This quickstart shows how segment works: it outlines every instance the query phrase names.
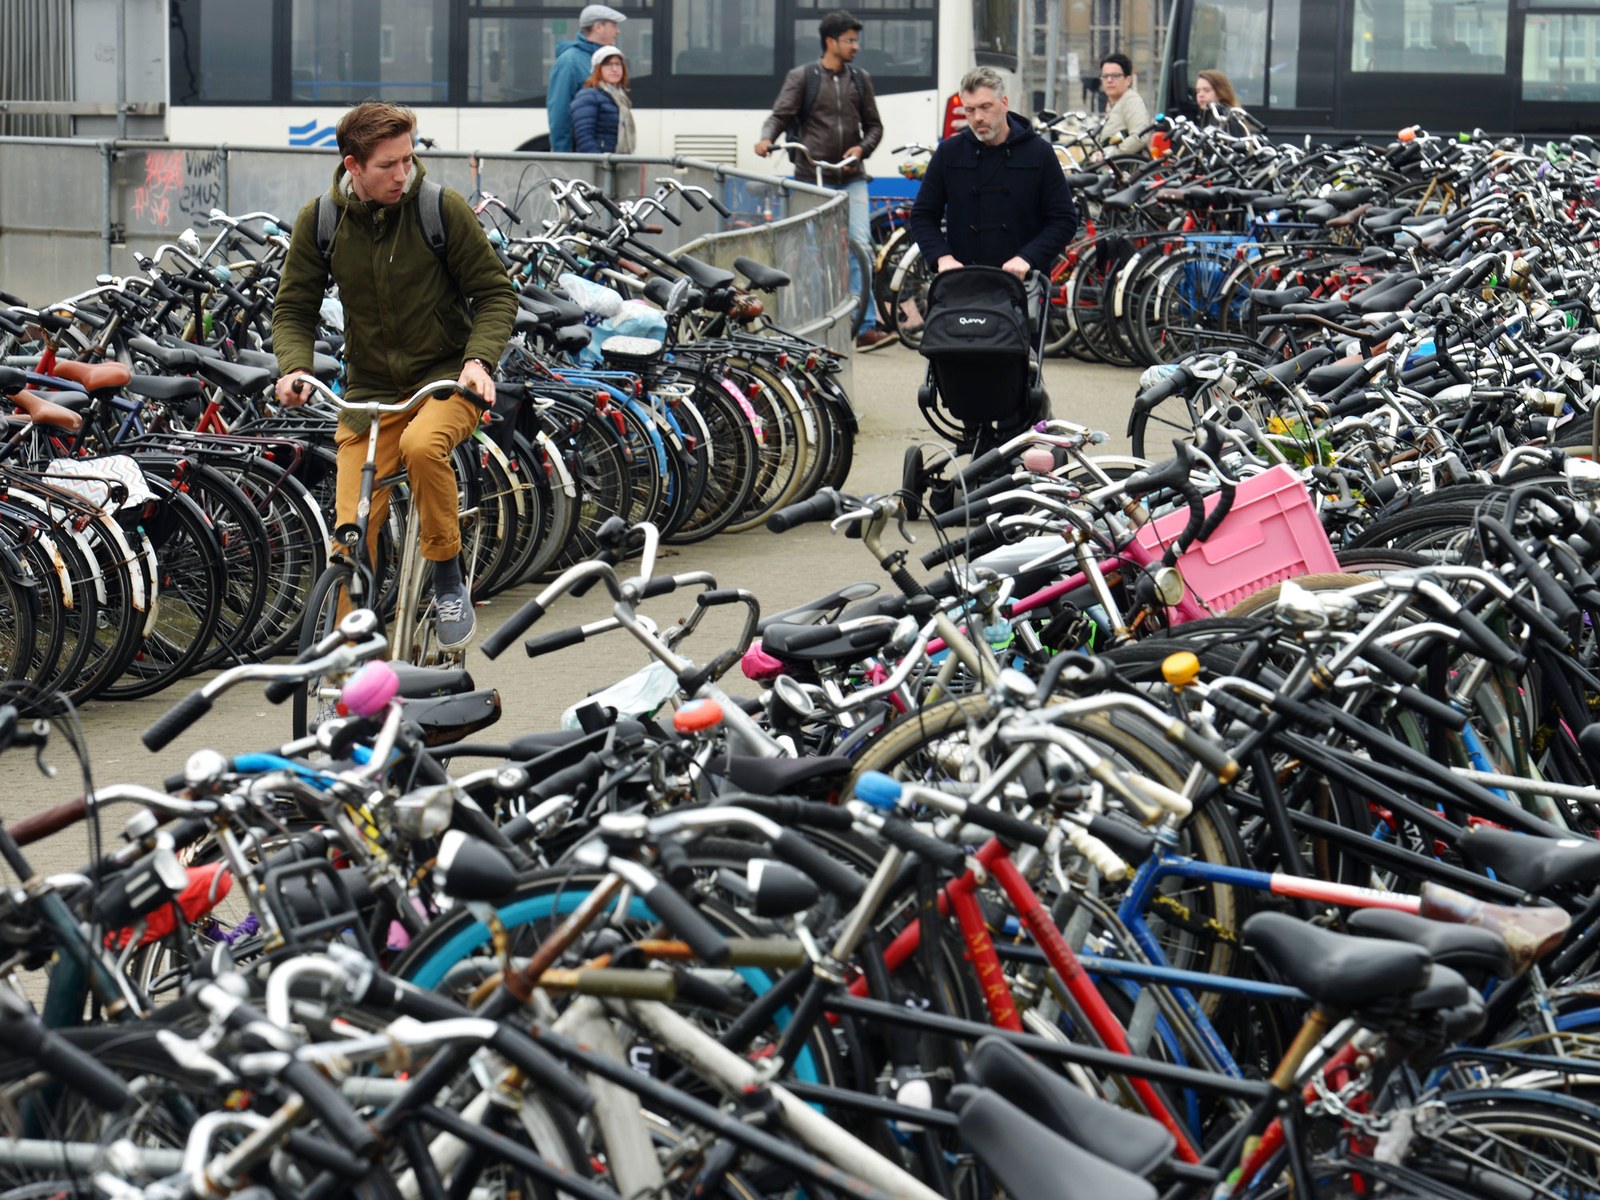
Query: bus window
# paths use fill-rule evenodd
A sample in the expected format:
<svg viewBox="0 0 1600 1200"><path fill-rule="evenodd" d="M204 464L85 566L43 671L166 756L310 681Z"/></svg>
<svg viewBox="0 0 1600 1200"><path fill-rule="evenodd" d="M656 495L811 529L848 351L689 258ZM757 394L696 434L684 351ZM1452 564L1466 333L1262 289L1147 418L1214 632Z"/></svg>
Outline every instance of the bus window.
<svg viewBox="0 0 1600 1200"><path fill-rule="evenodd" d="M1013 71L1017 69L1018 53L1018 18L1016 0L974 0L972 7L975 60L978 64L1004 67Z"/></svg>
<svg viewBox="0 0 1600 1200"><path fill-rule="evenodd" d="M1261 108L1265 102L1265 71L1267 51L1269 0L1209 0L1194 5L1190 37L1188 64L1191 85L1200 69L1217 69L1226 74L1234 86L1240 104L1246 108Z"/></svg>
<svg viewBox="0 0 1600 1200"><path fill-rule="evenodd" d="M1575 102L1591 104L1600 99L1600 14L1548 13L1530 11L1526 18L1522 60L1523 100L1538 102ZM1600 1L1589 5L1600 10Z"/></svg>
<svg viewBox="0 0 1600 1200"><path fill-rule="evenodd" d="M1357 0L1352 27L1351 71L1358 73L1450 74L1504 75L1510 0Z"/></svg>
<svg viewBox="0 0 1600 1200"><path fill-rule="evenodd" d="M689 0L674 7L672 26L672 74L678 76L773 75L776 67L775 29L769 5L763 0Z"/></svg>
<svg viewBox="0 0 1600 1200"><path fill-rule="evenodd" d="M871 74L875 93L886 94L927 87L934 74L934 41L935 25L933 17L857 17L863 21L860 48L853 64ZM796 66L816 61L820 52L817 18L809 15L794 22L794 41Z"/></svg>

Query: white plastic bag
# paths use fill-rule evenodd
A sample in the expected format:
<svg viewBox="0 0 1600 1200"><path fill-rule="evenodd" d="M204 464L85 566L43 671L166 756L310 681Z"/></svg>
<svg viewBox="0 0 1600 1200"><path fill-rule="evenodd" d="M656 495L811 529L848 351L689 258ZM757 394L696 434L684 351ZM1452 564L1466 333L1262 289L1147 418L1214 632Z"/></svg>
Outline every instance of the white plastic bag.
<svg viewBox="0 0 1600 1200"><path fill-rule="evenodd" d="M558 277L559 286L573 301L581 306L590 316L603 319L612 317L624 303L621 296L614 290L601 284L590 281L568 271Z"/></svg>
<svg viewBox="0 0 1600 1200"><path fill-rule="evenodd" d="M621 719L638 719L651 716L678 692L678 682L675 673L659 661L653 661L634 674L586 698L582 704L593 703L616 710ZM560 724L563 729L576 730L582 728L576 715L580 705L571 706L562 713Z"/></svg>

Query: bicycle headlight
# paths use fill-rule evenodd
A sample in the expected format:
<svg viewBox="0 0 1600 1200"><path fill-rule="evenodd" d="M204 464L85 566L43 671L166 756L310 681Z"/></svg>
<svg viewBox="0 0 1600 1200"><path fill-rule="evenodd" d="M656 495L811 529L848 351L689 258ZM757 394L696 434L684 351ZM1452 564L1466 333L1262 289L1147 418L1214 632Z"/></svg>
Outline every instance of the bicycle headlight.
<svg viewBox="0 0 1600 1200"><path fill-rule="evenodd" d="M391 825L397 833L414 840L423 840L436 837L450 826L457 790L453 783L414 790L394 800L391 810Z"/></svg>
<svg viewBox="0 0 1600 1200"><path fill-rule="evenodd" d="M1160 566L1150 573L1156 596L1162 604L1170 606L1179 603L1184 597L1186 586L1181 573L1176 567Z"/></svg>

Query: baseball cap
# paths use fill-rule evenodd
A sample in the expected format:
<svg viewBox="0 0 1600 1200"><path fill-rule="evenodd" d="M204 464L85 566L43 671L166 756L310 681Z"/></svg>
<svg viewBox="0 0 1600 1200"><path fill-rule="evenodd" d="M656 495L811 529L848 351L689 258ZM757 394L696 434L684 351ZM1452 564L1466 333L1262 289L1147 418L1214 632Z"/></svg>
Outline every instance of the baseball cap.
<svg viewBox="0 0 1600 1200"><path fill-rule="evenodd" d="M615 46L604 46L594 52L591 58L592 68L599 68L603 62L612 57L624 58L623 52Z"/></svg>
<svg viewBox="0 0 1600 1200"><path fill-rule="evenodd" d="M627 19L624 14L609 6L598 4L584 6L580 14L578 27L580 31L586 29L599 22L610 21L621 23Z"/></svg>

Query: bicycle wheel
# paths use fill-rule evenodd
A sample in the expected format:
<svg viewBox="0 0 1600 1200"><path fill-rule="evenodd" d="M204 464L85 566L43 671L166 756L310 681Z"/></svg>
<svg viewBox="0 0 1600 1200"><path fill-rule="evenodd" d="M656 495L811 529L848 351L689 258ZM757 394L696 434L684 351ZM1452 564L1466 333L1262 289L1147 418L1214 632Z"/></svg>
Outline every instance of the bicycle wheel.
<svg viewBox="0 0 1600 1200"><path fill-rule="evenodd" d="M342 617L355 602L352 593L357 573L354 567L344 562L334 562L325 569L313 586L302 620L298 650L303 652L314 646L335 629ZM320 675L311 677L297 686L291 696L291 738L298 739L304 737L333 714L339 691L334 682Z"/></svg>
<svg viewBox="0 0 1600 1200"><path fill-rule="evenodd" d="M994 718L995 706L986 696L974 695L940 702L910 714L885 729L857 755L846 794L864 772L874 770L960 793L969 792L994 766L968 754L969 732ZM1236 888L1219 882L1168 878L1152 901L1151 923L1171 966L1226 975L1234 966L1243 902ZM1181 790L1183 769L1151 746L1139 732L1121 727L1114 719L1099 717L1071 722L1071 729L1117 766ZM1236 836L1206 810L1199 810L1184 824L1180 837L1186 853L1205 862L1237 866L1245 861ZM1218 1000L1214 994L1206 1002L1214 1006Z"/></svg>
<svg viewBox="0 0 1600 1200"><path fill-rule="evenodd" d="M801 481L801 469L808 459L809 449L806 418L793 397L766 372L756 368L745 359L723 359L724 368L729 374L728 384L735 390L743 387L747 403L755 412L760 433L758 437L757 477L747 503L726 528L728 532L743 532L761 525L772 511L792 501Z"/></svg>
<svg viewBox="0 0 1600 1200"><path fill-rule="evenodd" d="M899 286L891 295L898 314L898 329L903 344L914 350L922 344L928 310L928 292L935 271L920 253L906 268Z"/></svg>
<svg viewBox="0 0 1600 1200"><path fill-rule="evenodd" d="M223 596L226 580L222 551L213 526L194 499L163 481L152 481L155 489L164 494L143 509L137 520L152 542L159 568L159 594L154 621L143 634L122 677L106 691L108 695L127 697L149 695L196 671L223 617Z"/></svg>
<svg viewBox="0 0 1600 1200"><path fill-rule="evenodd" d="M699 503L667 540L676 544L698 543L724 530L746 505L756 482L757 439L749 416L730 394L704 376L688 376L693 384L692 402L705 428L709 446L706 485Z"/></svg>
<svg viewBox="0 0 1600 1200"><path fill-rule="evenodd" d="M1593 1196L1600 1176L1600 1107L1570 1097L1499 1089L1488 1091L1468 1091L1445 1094L1428 1108L1429 1119L1417 1121L1418 1139L1411 1145L1411 1160L1426 1174L1446 1163L1488 1165L1535 1189L1543 1196Z"/></svg>
<svg viewBox="0 0 1600 1200"><path fill-rule="evenodd" d="M38 585L4 537L0 537L0 682L25 678L34 655L36 633L35 614L41 605L37 595Z"/></svg>

